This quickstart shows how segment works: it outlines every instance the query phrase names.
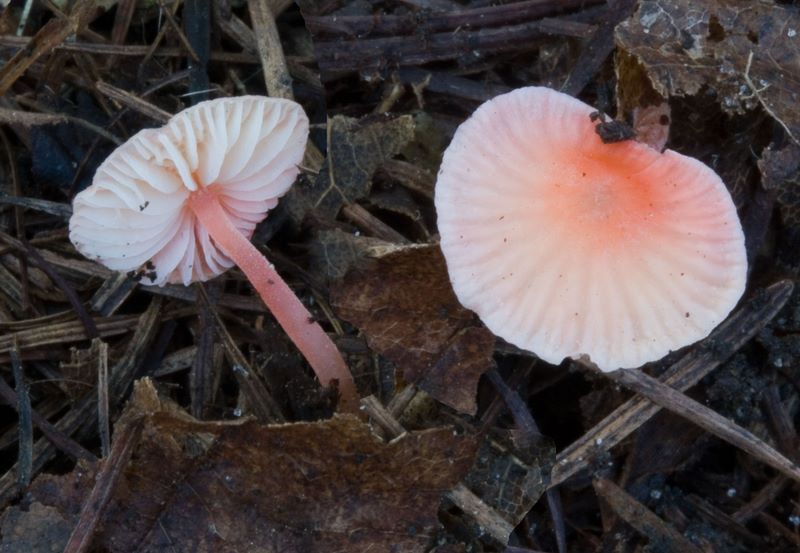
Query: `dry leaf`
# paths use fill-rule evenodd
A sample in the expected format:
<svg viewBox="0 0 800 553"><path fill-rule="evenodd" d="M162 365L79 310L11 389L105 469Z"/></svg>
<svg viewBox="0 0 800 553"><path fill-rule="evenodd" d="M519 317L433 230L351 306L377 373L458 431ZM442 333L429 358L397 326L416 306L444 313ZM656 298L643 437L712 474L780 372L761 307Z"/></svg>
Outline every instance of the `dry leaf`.
<svg viewBox="0 0 800 553"><path fill-rule="evenodd" d="M351 271L332 292L332 304L341 317L355 325L365 334L370 347L394 363L402 372L405 379L414 382L438 400L462 412L472 413L476 411L475 397L478 379L491 366L495 337L476 320L475 315L460 305L451 288L444 260L437 246L412 246L394 251Z"/></svg>
<svg viewBox="0 0 800 553"><path fill-rule="evenodd" d="M388 444L376 438L365 424L353 417L341 417L319 422L264 426L252 422L214 423L195 421L173 404L159 401L151 386L140 384L124 418L144 417L145 425L141 439L114 491L93 547L113 553L179 551L226 553L249 551L284 553L324 553L374 551L416 552L425 550L439 524L436 516L441 494L455 485L471 466L475 447L472 439L455 435L450 427L410 433ZM66 519L72 528L83 500L93 484L92 472L80 467L68 475L39 477L22 505L6 513L1 552L12 535L17 543L29 543L34 529L19 512L34 505L51 520Z"/></svg>
<svg viewBox="0 0 800 553"><path fill-rule="evenodd" d="M782 126L794 141L800 143L800 111L796 108L800 93L800 14L790 6L747 0L731 0L723 3L716 0L642 0L636 13L616 29L617 44L622 51L636 58L644 67L655 91L663 97L695 95L705 88L716 97L723 110L729 113L741 113L759 105Z"/></svg>
<svg viewBox="0 0 800 553"><path fill-rule="evenodd" d="M321 216L333 218L344 204L354 202L369 195L373 174L384 161L398 154L414 135L414 119L408 115L393 117L383 115L366 117L358 119L338 115L328 120L328 155L320 173L309 186L293 186L283 203L294 220L300 222L309 210L314 210Z"/></svg>

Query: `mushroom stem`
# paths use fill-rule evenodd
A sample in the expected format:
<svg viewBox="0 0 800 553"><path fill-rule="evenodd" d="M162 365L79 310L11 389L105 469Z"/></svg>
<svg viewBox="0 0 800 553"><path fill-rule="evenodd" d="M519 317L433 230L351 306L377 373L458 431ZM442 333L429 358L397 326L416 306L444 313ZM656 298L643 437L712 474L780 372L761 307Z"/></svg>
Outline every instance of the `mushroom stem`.
<svg viewBox="0 0 800 553"><path fill-rule="evenodd" d="M359 396L351 373L337 348L310 313L275 270L273 266L232 223L214 192L202 188L192 194L189 200L189 206L215 242L243 271L266 305L311 366L322 385L328 387L333 380L338 380L338 389L341 395L340 404L342 410L355 412L359 405Z"/></svg>

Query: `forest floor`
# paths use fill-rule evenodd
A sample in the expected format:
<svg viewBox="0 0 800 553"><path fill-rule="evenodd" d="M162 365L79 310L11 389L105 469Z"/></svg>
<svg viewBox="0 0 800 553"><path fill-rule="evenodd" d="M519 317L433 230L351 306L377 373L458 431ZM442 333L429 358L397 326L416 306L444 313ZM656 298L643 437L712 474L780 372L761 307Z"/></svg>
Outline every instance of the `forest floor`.
<svg viewBox="0 0 800 553"><path fill-rule="evenodd" d="M800 441L796 431L800 397L800 205L800 5L769 0L298 0L91 0L13 1L0 12L0 541L0 552L472 552L758 553L800 551ZM745 295L726 321L707 338L627 375L603 374L568 360L556 367L495 337L455 299L438 242L433 195L442 154L457 128L484 100L532 84L568 93L713 168L727 184L742 219L750 268ZM303 105L313 125L300 179L256 231L252 241L276 267L342 351L363 397L360 416L337 414L337 391L324 388L237 268L203 284L148 286L140 276L114 272L79 255L67 236L73 196L89 185L100 162L129 137L202 100L249 94L291 98ZM668 114L648 128L649 114Z"/></svg>

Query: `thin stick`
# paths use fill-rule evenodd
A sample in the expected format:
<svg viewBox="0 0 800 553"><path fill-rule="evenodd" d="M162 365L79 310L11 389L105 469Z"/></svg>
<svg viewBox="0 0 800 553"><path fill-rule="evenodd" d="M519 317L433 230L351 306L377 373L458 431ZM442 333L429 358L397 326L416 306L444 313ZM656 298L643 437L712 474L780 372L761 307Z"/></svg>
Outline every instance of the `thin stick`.
<svg viewBox="0 0 800 553"><path fill-rule="evenodd" d="M660 378L663 382L678 390L685 390L693 386L757 334L780 310L792 294L795 285L789 280L782 280L757 293L726 320L702 343L691 350L667 370ZM643 397L634 397L621 405L572 444L558 454L549 486L557 485L589 465L592 459L602 451L608 451L656 414L662 408Z"/></svg>
<svg viewBox="0 0 800 553"><path fill-rule="evenodd" d="M337 380L340 393L342 410L357 412L359 404L358 392L349 369L335 345L273 267L231 222L214 194L206 190L199 190L190 197L189 205L212 238L246 275L277 320L310 364L323 386L329 386L333 380Z"/></svg>
<svg viewBox="0 0 800 553"><path fill-rule="evenodd" d="M116 483L122 475L139 437L143 426L141 418L124 426L115 436L114 444L100 471L97 476L95 485L84 503L80 517L64 549L64 553L82 553L88 550L91 544L95 529L100 522L104 511L115 489Z"/></svg>
<svg viewBox="0 0 800 553"><path fill-rule="evenodd" d="M82 459L92 462L98 460L95 456L78 443L65 434L35 410L31 408L31 416L32 422L53 445L66 454L75 460ZM0 377L0 397L8 405L18 410L17 395L14 390Z"/></svg>
<svg viewBox="0 0 800 553"><path fill-rule="evenodd" d="M103 458L108 458L111 450L109 398L108 383L108 344L104 342L99 338L95 338L92 342L92 350L96 351L97 357L98 387L97 391L98 397L98 428L101 444L101 450Z"/></svg>
<svg viewBox="0 0 800 553"><path fill-rule="evenodd" d="M21 301L23 312L30 313L34 311L30 299L30 287L27 258L18 251L16 256L19 264L20 274L21 295L22 295ZM17 169L17 161L12 152L11 145L4 130L0 129L0 138L7 156L14 195L16 197L22 196L22 190ZM15 206L14 210L15 228L17 238L24 241L26 237L25 233L24 210L21 206Z"/></svg>
<svg viewBox="0 0 800 553"><path fill-rule="evenodd" d="M249 0L248 5L253 26L256 36L256 43L259 55L261 59L267 89L270 96L289 99L293 99L292 81L284 55L274 16L267 0Z"/></svg>
<svg viewBox="0 0 800 553"><path fill-rule="evenodd" d="M24 489L30 482L32 473L33 439L32 410L30 400L28 384L25 380L23 367L15 338L10 353L15 384L17 401L19 442L17 463L18 473L17 484Z"/></svg>
<svg viewBox="0 0 800 553"><path fill-rule="evenodd" d="M190 58L196 63L200 62L200 58L197 53L188 40L181 27L174 18L174 12L167 8L164 4L163 0L158 0L158 4L167 20L174 30L183 46L185 47Z"/></svg>
<svg viewBox="0 0 800 553"><path fill-rule="evenodd" d="M800 482L800 468L789 459L749 431L669 386L639 370L619 370L606 375L614 381L646 397L658 405L691 421L711 433L753 456L757 459L799 482Z"/></svg>
<svg viewBox="0 0 800 553"><path fill-rule="evenodd" d="M103 81L98 81L94 84L97 91L129 108L134 110L164 125L173 116L169 112L165 111L135 95L127 91L118 88Z"/></svg>
<svg viewBox="0 0 800 553"><path fill-rule="evenodd" d="M12 246L25 252L29 260L39 267L62 291L66 296L84 327L87 337L91 339L99 337L99 333L95 322L87 312L73 288L43 257L36 248L24 241L17 240L0 231L0 238Z"/></svg>
<svg viewBox="0 0 800 553"><path fill-rule="evenodd" d="M658 516L614 483L605 479L600 479L593 482L594 488L598 496L603 498L613 510L616 513L639 532L648 537L651 541L663 545L662 551L688 553L702 553L699 549L679 532L667 524Z"/></svg>

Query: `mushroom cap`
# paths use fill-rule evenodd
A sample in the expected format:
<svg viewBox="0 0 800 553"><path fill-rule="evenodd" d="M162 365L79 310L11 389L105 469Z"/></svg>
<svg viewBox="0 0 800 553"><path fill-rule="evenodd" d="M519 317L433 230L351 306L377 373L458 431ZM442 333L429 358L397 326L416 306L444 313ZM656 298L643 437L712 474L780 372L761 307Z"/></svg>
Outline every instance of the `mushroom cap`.
<svg viewBox="0 0 800 553"><path fill-rule="evenodd" d="M699 161L669 150L662 153L632 140L604 145L590 120L593 108L569 96L546 88L528 87L502 95L483 104L457 131L444 156L436 186L435 199L441 243L453 287L462 304L476 312L491 331L514 345L533 352L549 363L586 356L603 371L637 367L707 336L733 309L745 289L747 266L743 232L730 194L716 173Z"/></svg>
<svg viewBox="0 0 800 553"><path fill-rule="evenodd" d="M99 167L90 186L75 196L69 227L70 239L81 254L117 271L140 271L143 284L162 285L166 283L205 281L218 275L235 264L216 245L189 207L188 200L193 192L203 188L213 191L236 228L248 238L296 179L308 136L308 119L300 105L290 100L251 96L207 100L176 114L162 128L142 130L114 151Z"/></svg>

